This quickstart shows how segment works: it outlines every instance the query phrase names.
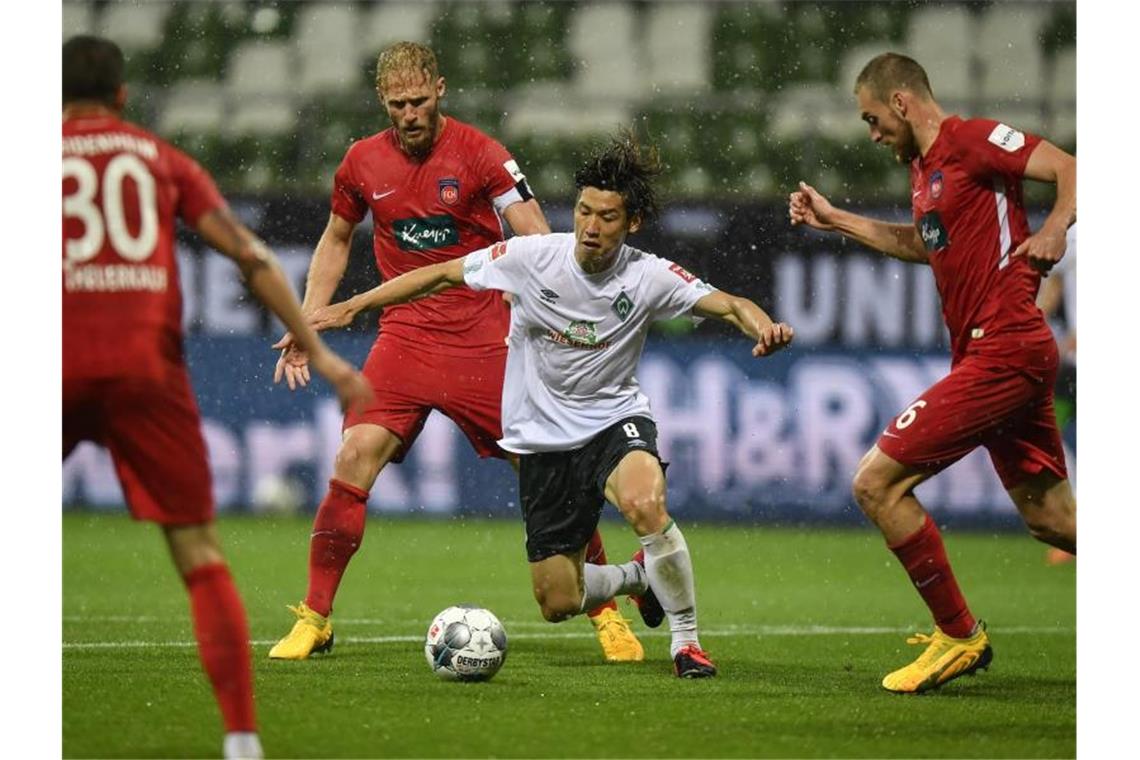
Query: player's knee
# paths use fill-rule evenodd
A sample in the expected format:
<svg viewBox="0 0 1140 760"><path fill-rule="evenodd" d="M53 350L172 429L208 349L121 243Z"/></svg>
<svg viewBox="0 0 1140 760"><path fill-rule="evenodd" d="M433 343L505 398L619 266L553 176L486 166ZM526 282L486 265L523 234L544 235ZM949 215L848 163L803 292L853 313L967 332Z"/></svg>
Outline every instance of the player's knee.
<svg viewBox="0 0 1140 760"><path fill-rule="evenodd" d="M628 492L618 494L618 507L638 535L643 535L656 532L663 528L668 519L666 511L666 502L664 494L645 490L636 491L632 490Z"/></svg>
<svg viewBox="0 0 1140 760"><path fill-rule="evenodd" d="M889 483L870 467L861 467L856 473L852 482L852 496L863 512L873 519L884 507L886 503Z"/></svg>
<svg viewBox="0 0 1140 760"><path fill-rule="evenodd" d="M567 619L578 613L581 607L581 600L579 596L555 590L535 588L535 597L544 618L547 622L556 623Z"/></svg>

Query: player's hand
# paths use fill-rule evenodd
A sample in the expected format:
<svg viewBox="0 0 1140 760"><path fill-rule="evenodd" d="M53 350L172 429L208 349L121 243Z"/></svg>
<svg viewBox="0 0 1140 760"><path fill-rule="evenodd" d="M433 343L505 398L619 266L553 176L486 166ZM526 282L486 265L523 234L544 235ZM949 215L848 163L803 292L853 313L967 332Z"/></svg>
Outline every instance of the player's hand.
<svg viewBox="0 0 1140 760"><path fill-rule="evenodd" d="M349 305L348 301L331 304L319 308L307 315L308 322L316 331L344 327L350 325L356 313Z"/></svg>
<svg viewBox="0 0 1140 760"><path fill-rule="evenodd" d="M754 357L768 356L790 345L794 337L794 329L786 323L778 322L770 325L760 330L757 342L751 352Z"/></svg>
<svg viewBox="0 0 1140 760"><path fill-rule="evenodd" d="M342 411L361 409L373 400L373 389L366 378L341 357L326 349L313 357L313 366L333 387L338 397Z"/></svg>
<svg viewBox="0 0 1140 760"><path fill-rule="evenodd" d="M309 361L308 353L295 344L291 333L286 333L272 348L281 350L274 372L274 384L279 383L283 377L291 391L299 387L305 387L310 380Z"/></svg>
<svg viewBox="0 0 1140 760"><path fill-rule="evenodd" d="M792 225L805 224L816 229L827 230L834 229L834 218L836 211L827 199L812 187L801 181L798 190L789 195L789 216Z"/></svg>
<svg viewBox="0 0 1140 760"><path fill-rule="evenodd" d="M1058 233L1047 227L1043 227L1020 244L1010 256L1015 257L1024 255L1032 267L1043 276L1047 276L1050 271L1062 258L1066 250L1066 235L1063 229Z"/></svg>

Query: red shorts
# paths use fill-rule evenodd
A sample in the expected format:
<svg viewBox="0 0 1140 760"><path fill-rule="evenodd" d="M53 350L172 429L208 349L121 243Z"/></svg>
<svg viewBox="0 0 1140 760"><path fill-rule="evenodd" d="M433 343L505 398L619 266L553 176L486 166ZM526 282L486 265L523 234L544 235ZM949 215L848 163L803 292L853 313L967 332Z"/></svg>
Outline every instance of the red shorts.
<svg viewBox="0 0 1140 760"><path fill-rule="evenodd" d="M985 446L1005 489L1011 488L1028 477L1047 470L1063 480L1067 478L1062 442L1054 414L1053 397L1056 363L1042 373L1037 367L1031 373L997 362L992 358L967 356L944 378L932 386L891 422L878 439L877 447L898 462L923 470L941 471L979 446Z"/></svg>
<svg viewBox="0 0 1140 760"><path fill-rule="evenodd" d="M371 349L362 370L374 389L375 399L367 409L346 414L343 429L362 423L370 423L382 426L399 437L403 444L392 461L401 462L422 429L429 413L435 409L450 417L464 433L479 456L506 458L497 441L502 437L501 418L501 398L506 360L506 347L480 356L443 355L422 350L406 342L381 336Z"/></svg>
<svg viewBox="0 0 1140 760"><path fill-rule="evenodd" d="M196 402L184 366L171 370L165 378L63 379L63 455L65 459L80 441L88 440L104 446L109 450L130 511L134 518L166 525L200 524L212 520L214 511L211 476Z"/></svg>

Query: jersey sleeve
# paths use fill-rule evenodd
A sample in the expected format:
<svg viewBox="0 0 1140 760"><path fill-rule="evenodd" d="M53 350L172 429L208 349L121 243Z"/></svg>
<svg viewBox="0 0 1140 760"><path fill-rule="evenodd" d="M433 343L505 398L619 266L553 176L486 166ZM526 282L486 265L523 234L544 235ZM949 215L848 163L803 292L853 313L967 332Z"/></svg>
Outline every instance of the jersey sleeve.
<svg viewBox="0 0 1140 760"><path fill-rule="evenodd" d="M226 206L225 201L218 190L212 176L191 157L183 152L171 147L170 165L172 169L172 176L178 190L177 212L184 222L191 227L196 227L198 222L207 212Z"/></svg>
<svg viewBox="0 0 1140 760"><path fill-rule="evenodd" d="M703 297L715 289L680 265L667 259L653 257L650 261L649 283L651 290L654 320L672 319L687 315L700 322L700 317L691 314L692 307Z"/></svg>
<svg viewBox="0 0 1140 760"><path fill-rule="evenodd" d="M465 257L463 271L466 284L474 290L483 290L492 289L517 294L521 292L529 277L530 270L528 259L532 258L537 247L539 236L516 236L507 241L499 241L489 247L473 251Z"/></svg>
<svg viewBox="0 0 1140 760"><path fill-rule="evenodd" d="M1023 132L1003 123L987 119L970 119L962 123L956 135L958 153L967 173L976 178L984 178L995 174L1016 178L1022 177L1030 156L1042 138L1031 133Z"/></svg>
<svg viewBox="0 0 1140 760"><path fill-rule="evenodd" d="M353 163L354 144L346 153L335 173L330 203L332 213L356 225L363 220L369 209L362 192L361 185L355 178L355 174L353 170Z"/></svg>
<svg viewBox="0 0 1140 760"><path fill-rule="evenodd" d="M484 145L479 155L478 166L485 194L492 202L497 212L501 213L512 204L529 200L533 196L525 177L515 160L502 144L491 138L485 136Z"/></svg>

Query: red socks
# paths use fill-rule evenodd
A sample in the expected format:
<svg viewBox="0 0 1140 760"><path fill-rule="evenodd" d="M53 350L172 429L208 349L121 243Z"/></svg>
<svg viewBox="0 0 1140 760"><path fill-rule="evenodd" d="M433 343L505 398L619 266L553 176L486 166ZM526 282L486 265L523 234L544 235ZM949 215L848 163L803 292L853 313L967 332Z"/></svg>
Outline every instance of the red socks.
<svg viewBox="0 0 1140 760"><path fill-rule="evenodd" d="M608 564L600 533L599 531L595 530L586 548L585 562L600 565ZM617 610L617 606L615 601L611 599L588 611L587 615L594 618L604 610L609 609Z"/></svg>
<svg viewBox="0 0 1140 760"><path fill-rule="evenodd" d="M969 610L951 569L938 528L930 517L926 516L923 526L900 543L889 547L899 559L919 593L932 613L939 628L948 635L955 638L968 638L973 631L976 622Z"/></svg>
<svg viewBox="0 0 1140 760"><path fill-rule="evenodd" d="M227 732L256 732L252 684L252 672L248 625L241 601L226 565L217 563L198 567L183 578L190 597L192 618L201 661L213 688Z"/></svg>
<svg viewBox="0 0 1140 760"><path fill-rule="evenodd" d="M330 479L328 491L317 512L310 543L309 584L305 604L324 617L331 612L333 599L349 561L360 545L364 532L367 492L343 481Z"/></svg>

